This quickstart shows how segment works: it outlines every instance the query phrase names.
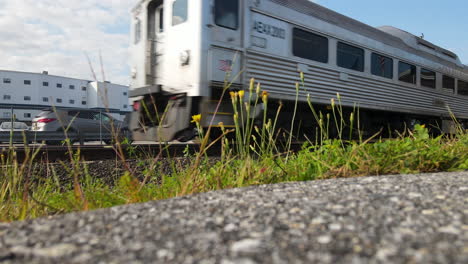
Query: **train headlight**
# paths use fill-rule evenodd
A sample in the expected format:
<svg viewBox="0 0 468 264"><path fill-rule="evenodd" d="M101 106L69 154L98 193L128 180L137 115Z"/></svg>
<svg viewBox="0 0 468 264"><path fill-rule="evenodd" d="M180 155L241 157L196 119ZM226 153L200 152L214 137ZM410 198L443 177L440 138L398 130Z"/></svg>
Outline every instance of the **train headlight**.
<svg viewBox="0 0 468 264"><path fill-rule="evenodd" d="M185 50L180 53L180 61L181 65L188 65L190 62L190 52L189 50Z"/></svg>

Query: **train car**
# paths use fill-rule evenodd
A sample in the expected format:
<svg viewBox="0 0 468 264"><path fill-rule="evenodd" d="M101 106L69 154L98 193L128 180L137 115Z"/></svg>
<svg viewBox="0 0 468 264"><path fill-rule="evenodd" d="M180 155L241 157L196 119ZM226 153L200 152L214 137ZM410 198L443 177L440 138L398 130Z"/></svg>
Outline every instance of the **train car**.
<svg viewBox="0 0 468 264"><path fill-rule="evenodd" d="M281 101L286 107L280 119L291 122L291 109L286 106L297 97L295 85L299 80L299 71L305 76L305 87L299 90L299 104L297 116L304 127L314 127L314 122L311 112L303 106L309 96L313 103L326 111L331 99L340 94L342 106L346 109L359 108L361 121L369 126L399 128L420 122L435 124L441 127L444 132L453 132L454 124L451 114L455 115L461 123L466 125L468 118L468 67L462 63L456 54L400 29L389 26L375 28L305 0L141 0L132 11L131 75L131 93L135 110L132 114L130 126L135 140L186 140L196 135L191 119L191 115L202 114L202 126L208 126L217 109L213 125L221 121L227 126L233 123L230 101L222 101L220 108L216 109L227 74L232 77L236 76L230 89L246 89L251 78L261 83L262 89L268 91L271 102Z"/></svg>

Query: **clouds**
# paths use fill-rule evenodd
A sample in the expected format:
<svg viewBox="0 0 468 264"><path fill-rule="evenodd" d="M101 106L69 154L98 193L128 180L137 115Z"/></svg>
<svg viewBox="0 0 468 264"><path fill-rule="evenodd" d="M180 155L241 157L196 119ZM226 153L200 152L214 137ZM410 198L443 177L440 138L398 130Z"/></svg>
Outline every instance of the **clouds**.
<svg viewBox="0 0 468 264"><path fill-rule="evenodd" d="M99 61L99 55L101 51L103 57L106 79L115 83L128 84L129 80L128 73L129 13L135 2L126 0L0 0L0 27L3 31L0 35L0 69L39 72L47 69L51 74L88 79L93 79L85 54L89 55L96 72L101 72Z"/></svg>

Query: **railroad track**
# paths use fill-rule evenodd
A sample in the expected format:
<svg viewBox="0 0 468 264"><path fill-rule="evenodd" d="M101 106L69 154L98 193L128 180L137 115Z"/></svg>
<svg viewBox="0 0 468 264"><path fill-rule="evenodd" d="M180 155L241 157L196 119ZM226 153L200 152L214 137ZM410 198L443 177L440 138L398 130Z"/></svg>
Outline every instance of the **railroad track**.
<svg viewBox="0 0 468 264"><path fill-rule="evenodd" d="M17 145L12 147L4 146L0 147L0 153L5 158L13 150L19 163L22 163L28 155L30 156L37 151L36 162L55 162L61 160L70 160L70 153L75 154L79 152L83 160L92 161L120 159L120 155L115 146L107 145L74 145L70 147L64 146L40 145L33 145L26 147ZM138 153L145 154L152 156L160 155L162 157L179 157L185 155L187 152L193 154L199 151L199 145L192 143L190 144L148 144L122 145L122 151L126 158L136 157ZM213 156L219 155L214 148L208 150L208 155Z"/></svg>
<svg viewBox="0 0 468 264"><path fill-rule="evenodd" d="M69 148L68 146L64 146L37 144L26 147L23 145L14 145L11 147L7 145L0 146L0 153L5 161L12 151L15 152L16 159L19 163L23 163L26 157L30 156L37 151L34 161L38 162L55 162L61 160L70 160L70 153L75 154L79 152L82 160L92 161L120 159L119 152L114 145L73 145ZM188 154L194 154L200 151L200 145L196 143L170 143L160 144L154 143L152 144L142 144L122 145L122 151L126 159L144 156L155 157L159 154L161 158L168 157L181 157ZM221 150L219 146L212 146L207 151L207 156L215 157L221 155ZM296 151L300 149L303 143L292 143L291 150Z"/></svg>

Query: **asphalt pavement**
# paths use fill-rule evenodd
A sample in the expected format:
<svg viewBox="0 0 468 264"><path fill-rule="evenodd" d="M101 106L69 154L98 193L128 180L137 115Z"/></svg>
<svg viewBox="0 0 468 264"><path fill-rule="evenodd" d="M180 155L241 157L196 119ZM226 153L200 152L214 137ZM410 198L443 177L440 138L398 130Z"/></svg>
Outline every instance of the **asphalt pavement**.
<svg viewBox="0 0 468 264"><path fill-rule="evenodd" d="M0 262L7 263L217 263L225 264L238 263L248 264L259 263L468 263L468 172L410 175L382 176L267 185L213 192L161 201L112 208L0 225Z"/></svg>

